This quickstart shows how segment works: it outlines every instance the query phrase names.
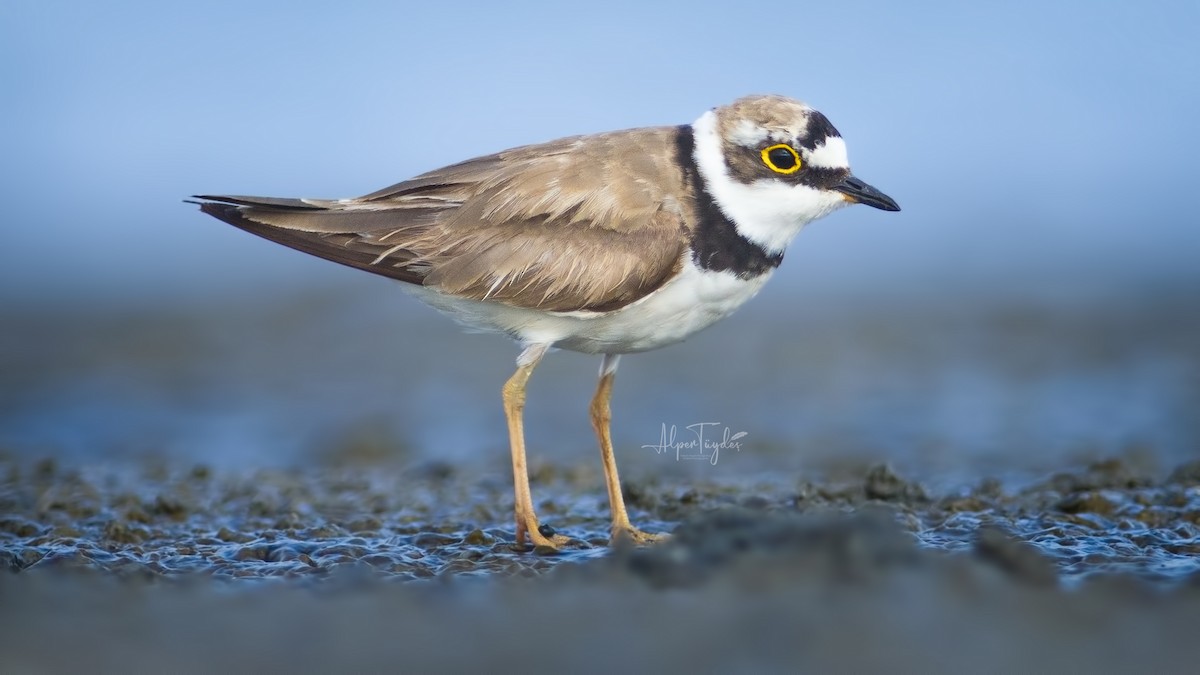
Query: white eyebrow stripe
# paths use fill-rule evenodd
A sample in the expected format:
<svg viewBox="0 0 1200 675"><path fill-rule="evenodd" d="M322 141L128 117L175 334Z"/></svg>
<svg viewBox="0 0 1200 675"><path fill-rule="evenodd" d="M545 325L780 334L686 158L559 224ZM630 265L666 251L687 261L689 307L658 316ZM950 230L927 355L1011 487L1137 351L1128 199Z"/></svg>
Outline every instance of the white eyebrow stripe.
<svg viewBox="0 0 1200 675"><path fill-rule="evenodd" d="M750 148L755 148L763 144L769 137L769 131L761 126L757 125L746 119L741 119L730 132L729 140L738 145Z"/></svg>

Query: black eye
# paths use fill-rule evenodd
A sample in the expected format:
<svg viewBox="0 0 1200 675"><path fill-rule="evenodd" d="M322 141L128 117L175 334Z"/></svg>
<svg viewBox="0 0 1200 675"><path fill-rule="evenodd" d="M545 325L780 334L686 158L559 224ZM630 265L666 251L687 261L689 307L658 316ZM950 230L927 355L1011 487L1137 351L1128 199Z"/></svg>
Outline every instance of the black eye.
<svg viewBox="0 0 1200 675"><path fill-rule="evenodd" d="M772 165L776 168L785 170L794 167L797 162L794 153L788 148L777 148L769 153Z"/></svg>
<svg viewBox="0 0 1200 675"><path fill-rule="evenodd" d="M778 144L765 148L762 152L762 160L769 168L778 173L785 174L793 174L801 168L801 162L798 152L793 148L784 144Z"/></svg>

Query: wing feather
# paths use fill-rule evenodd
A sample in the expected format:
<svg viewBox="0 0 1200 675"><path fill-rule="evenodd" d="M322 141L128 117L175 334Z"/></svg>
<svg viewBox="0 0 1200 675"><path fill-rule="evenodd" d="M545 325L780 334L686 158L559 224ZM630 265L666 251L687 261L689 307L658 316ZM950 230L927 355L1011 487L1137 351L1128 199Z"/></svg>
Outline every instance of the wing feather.
<svg viewBox="0 0 1200 675"><path fill-rule="evenodd" d="M568 138L541 145L518 148L452 165L352 200L301 200L231 196L202 196L201 210L237 227L307 253L378 274L465 297L551 311L604 311L627 305L661 286L683 264L688 248L688 209L692 208L674 152L676 128L658 128Z"/></svg>

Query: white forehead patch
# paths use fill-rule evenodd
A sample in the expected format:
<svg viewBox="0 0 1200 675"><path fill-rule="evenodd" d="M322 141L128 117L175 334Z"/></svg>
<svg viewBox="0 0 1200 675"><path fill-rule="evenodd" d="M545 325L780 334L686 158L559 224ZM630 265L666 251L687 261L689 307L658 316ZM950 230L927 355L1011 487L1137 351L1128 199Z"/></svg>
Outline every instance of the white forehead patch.
<svg viewBox="0 0 1200 675"><path fill-rule="evenodd" d="M807 154L809 164L816 167L840 169L849 167L848 155L846 145L843 139L837 136L826 137L826 141Z"/></svg>

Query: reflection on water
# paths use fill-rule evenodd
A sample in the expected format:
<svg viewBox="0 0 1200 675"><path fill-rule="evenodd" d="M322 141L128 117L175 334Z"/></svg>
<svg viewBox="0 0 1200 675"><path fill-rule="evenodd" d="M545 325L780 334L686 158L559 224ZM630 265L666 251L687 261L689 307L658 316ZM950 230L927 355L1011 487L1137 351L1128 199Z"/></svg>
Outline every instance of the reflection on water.
<svg viewBox="0 0 1200 675"><path fill-rule="evenodd" d="M622 468L666 475L753 475L780 471L834 471L843 463L886 460L924 481L941 487L972 484L983 473L1025 482L1087 458L1127 452L1131 445L1164 468L1200 453L1200 315L1179 301L1112 303L1097 309L1020 306L883 307L862 303L828 306L755 302L729 320L681 345L623 359L614 399L614 435ZM382 452L461 463L504 461L508 449L498 389L511 370L516 350L504 337L463 334L453 324L382 284L374 294L313 296L273 305L135 312L78 311L68 316L24 315L5 323L0 398L0 443L17 453L101 458L158 454L226 466L276 466L308 462L330 438L359 437ZM599 359L562 351L546 359L531 382L527 424L532 455L562 463L594 462L595 455L586 409ZM644 446L658 444L663 425L683 427L703 421L746 433L737 452L725 451L717 464L681 462Z"/></svg>

